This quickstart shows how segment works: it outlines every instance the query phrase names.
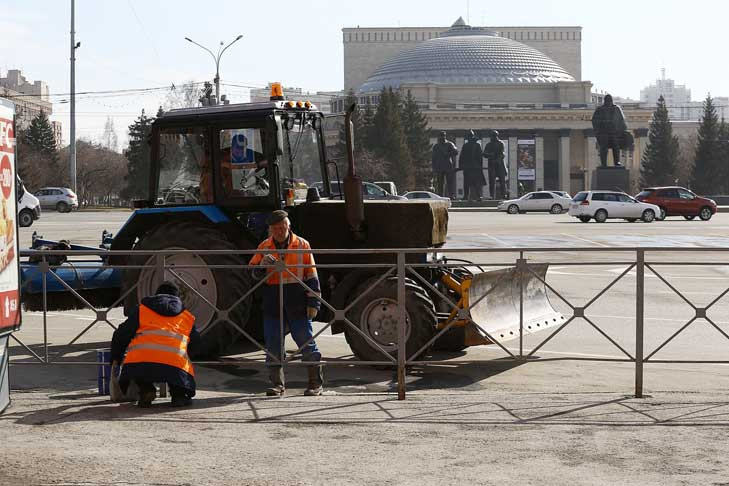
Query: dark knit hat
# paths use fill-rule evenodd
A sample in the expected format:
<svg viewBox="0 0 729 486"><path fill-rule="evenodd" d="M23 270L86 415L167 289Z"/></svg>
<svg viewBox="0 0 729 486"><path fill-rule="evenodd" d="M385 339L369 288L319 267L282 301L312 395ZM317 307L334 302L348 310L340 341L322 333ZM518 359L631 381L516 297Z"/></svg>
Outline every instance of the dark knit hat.
<svg viewBox="0 0 729 486"><path fill-rule="evenodd" d="M271 213L266 220L266 224L270 226L282 221L288 217L288 213L283 210L276 210Z"/></svg>

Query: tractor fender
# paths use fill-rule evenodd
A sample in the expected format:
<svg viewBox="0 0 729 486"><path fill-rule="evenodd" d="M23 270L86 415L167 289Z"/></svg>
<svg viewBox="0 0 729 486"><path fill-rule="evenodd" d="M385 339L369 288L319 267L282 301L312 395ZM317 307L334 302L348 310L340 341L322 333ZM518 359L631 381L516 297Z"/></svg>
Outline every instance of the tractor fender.
<svg viewBox="0 0 729 486"><path fill-rule="evenodd" d="M372 269L356 269L348 273L337 284L331 295L330 304L336 309L343 309L346 305L349 295L363 282L375 275L376 271ZM334 321L331 327L332 334L338 334L344 332L346 324L341 321Z"/></svg>
<svg viewBox="0 0 729 486"><path fill-rule="evenodd" d="M257 244L256 238L236 219L231 218L217 206L211 205L202 205L200 206L187 206L144 208L136 210L117 233L111 244L111 250L132 250L137 241L150 231L171 222L196 222L204 226L212 226L226 234L230 241L240 246L243 241L249 244ZM127 256L113 256L109 259L111 264L123 264Z"/></svg>

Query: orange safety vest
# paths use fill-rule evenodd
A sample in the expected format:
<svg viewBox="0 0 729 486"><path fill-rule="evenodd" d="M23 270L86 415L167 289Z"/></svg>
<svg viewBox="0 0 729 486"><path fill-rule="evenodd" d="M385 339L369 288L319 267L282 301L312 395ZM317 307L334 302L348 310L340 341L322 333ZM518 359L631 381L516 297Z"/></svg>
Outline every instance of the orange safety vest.
<svg viewBox="0 0 729 486"><path fill-rule="evenodd" d="M250 261L250 265L259 265L265 254L273 254L279 260L283 259L289 271L303 281L317 277L317 271L313 266L315 263L313 255L307 252L297 253L289 253L284 255L278 254L273 237L269 237L258 246L258 250L268 250L264 252L254 254ZM268 277L265 284L272 285L278 285L280 280L285 284L296 283L296 280L287 272L281 272L281 274L272 269L267 269ZM311 250L310 244L306 240L292 233L291 232L289 246L285 249L290 249ZM307 268L299 267L292 267L295 265L313 265Z"/></svg>
<svg viewBox="0 0 729 486"><path fill-rule="evenodd" d="M163 316L140 304L139 309L139 329L127 348L124 364L133 363L157 363L176 367L194 376L194 370L187 353L187 347L195 319L193 315L186 310L176 316Z"/></svg>

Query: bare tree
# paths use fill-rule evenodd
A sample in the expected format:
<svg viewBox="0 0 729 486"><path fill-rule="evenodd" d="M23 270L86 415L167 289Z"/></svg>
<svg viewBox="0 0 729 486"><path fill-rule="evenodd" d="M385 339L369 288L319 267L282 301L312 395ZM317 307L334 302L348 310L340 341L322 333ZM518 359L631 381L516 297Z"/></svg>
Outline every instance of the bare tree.
<svg viewBox="0 0 729 486"><path fill-rule="evenodd" d="M118 152L118 136L115 129L113 119L114 118L108 117L107 118L101 140L101 146L102 146L114 152Z"/></svg>
<svg viewBox="0 0 729 486"><path fill-rule="evenodd" d="M162 107L164 111L180 108L190 108L199 106L200 90L197 83L191 80L180 86L173 86L169 93L167 95Z"/></svg>
<svg viewBox="0 0 729 486"><path fill-rule="evenodd" d="M126 173L126 158L122 155L99 144L86 140L78 140L77 145L77 185L79 202L82 206L97 205L114 205L121 202L119 196L122 187L120 183ZM64 163L68 160L68 151L64 151L60 157Z"/></svg>

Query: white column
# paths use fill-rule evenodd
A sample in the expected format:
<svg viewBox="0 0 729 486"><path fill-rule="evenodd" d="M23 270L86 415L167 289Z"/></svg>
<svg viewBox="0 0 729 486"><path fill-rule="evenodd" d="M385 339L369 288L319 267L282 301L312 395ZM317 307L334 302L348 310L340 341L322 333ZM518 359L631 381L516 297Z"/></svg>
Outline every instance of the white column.
<svg viewBox="0 0 729 486"><path fill-rule="evenodd" d="M509 137L508 157L509 181L509 198L516 198L518 194L518 180L517 157L517 137Z"/></svg>
<svg viewBox="0 0 729 486"><path fill-rule="evenodd" d="M596 146L597 141L595 136L588 136L585 138L586 142L586 150L585 154L586 162L585 171L586 177L586 190L592 190L592 180L595 169L600 166L599 155Z"/></svg>
<svg viewBox="0 0 729 486"><path fill-rule="evenodd" d="M539 134L535 136L535 153L536 157L535 166L536 170L535 189L538 190L542 190L549 189L544 187L544 137Z"/></svg>
<svg viewBox="0 0 729 486"><path fill-rule="evenodd" d="M570 192L571 188L571 169L570 146L571 141L569 129L564 129L560 131L559 148L559 185L561 191Z"/></svg>

